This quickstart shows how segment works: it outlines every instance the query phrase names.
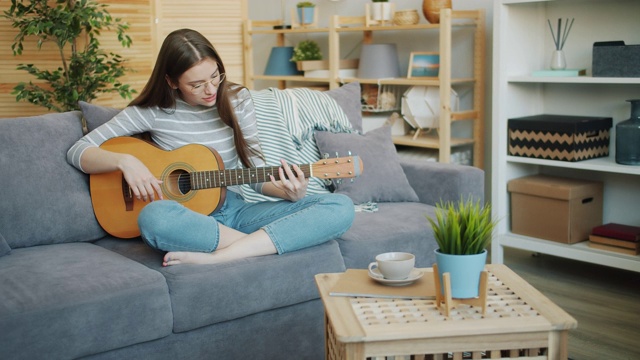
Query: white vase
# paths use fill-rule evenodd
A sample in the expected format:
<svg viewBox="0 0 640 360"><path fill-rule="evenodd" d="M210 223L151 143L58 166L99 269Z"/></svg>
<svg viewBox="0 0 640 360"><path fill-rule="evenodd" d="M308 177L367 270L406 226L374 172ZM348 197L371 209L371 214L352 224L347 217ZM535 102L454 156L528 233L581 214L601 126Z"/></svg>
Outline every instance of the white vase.
<svg viewBox="0 0 640 360"><path fill-rule="evenodd" d="M389 21L392 19L391 6L390 2L377 2L372 4L372 14L373 20L382 21Z"/></svg>
<svg viewBox="0 0 640 360"><path fill-rule="evenodd" d="M565 69L567 65L566 62L565 55L563 50L555 50L552 55L550 67L553 70L561 70Z"/></svg>

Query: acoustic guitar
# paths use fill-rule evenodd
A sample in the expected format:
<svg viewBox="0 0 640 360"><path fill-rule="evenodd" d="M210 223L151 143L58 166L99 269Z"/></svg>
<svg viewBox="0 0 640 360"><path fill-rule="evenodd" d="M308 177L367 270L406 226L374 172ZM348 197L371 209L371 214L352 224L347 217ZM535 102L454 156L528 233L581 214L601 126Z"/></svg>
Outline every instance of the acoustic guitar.
<svg viewBox="0 0 640 360"><path fill-rule="evenodd" d="M278 166L243 169L225 169L220 155L214 150L206 146L194 144L184 146L171 151L163 150L145 141L130 137L117 137L104 142L100 147L109 151L134 155L143 162L156 177L162 181L161 186L164 199L174 200L197 212L208 215L214 212L224 203L226 186L266 182L270 182L270 174L279 179ZM106 232L120 238L132 238L140 235L137 220L139 213L148 202L136 199L121 171L106 173L90 175L90 189L93 207L97 220ZM363 164L358 156L324 159L311 164L298 165L306 177L315 177L326 179L355 178L363 172Z"/></svg>

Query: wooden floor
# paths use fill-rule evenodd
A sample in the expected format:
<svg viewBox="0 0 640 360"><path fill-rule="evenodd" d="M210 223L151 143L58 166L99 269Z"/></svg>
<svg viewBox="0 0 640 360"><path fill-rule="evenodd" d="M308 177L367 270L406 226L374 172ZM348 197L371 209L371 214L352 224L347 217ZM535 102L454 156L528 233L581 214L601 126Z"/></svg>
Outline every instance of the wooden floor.
<svg viewBox="0 0 640 360"><path fill-rule="evenodd" d="M505 263L517 273L571 315L578 321L578 328L570 332L569 347L570 358L574 360L597 359L623 360L628 359L640 359L640 273L632 272L545 255L535 255L529 252L505 248Z"/></svg>

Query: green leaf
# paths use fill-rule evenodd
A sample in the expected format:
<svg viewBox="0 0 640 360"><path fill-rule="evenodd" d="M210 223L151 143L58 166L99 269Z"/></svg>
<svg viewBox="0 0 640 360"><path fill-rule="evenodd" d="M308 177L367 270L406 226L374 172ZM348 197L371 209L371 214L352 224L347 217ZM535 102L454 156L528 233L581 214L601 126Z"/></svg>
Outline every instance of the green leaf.
<svg viewBox="0 0 640 360"><path fill-rule="evenodd" d="M130 37L124 33L129 29L128 24L112 17L107 10L108 5L89 0L79 0L75 1L61 0L52 1L36 0L24 1L12 0L9 9L3 12L2 16L10 21L13 28L18 30L11 47L15 57L23 53L23 42L28 38L35 37L38 50L47 41L55 42L60 50L60 66L56 71L41 70L33 64L19 65L17 69L27 72L36 79L44 81L49 85L40 87L31 83L17 85L12 93L18 101L27 101L57 111L78 110L78 100L93 100L99 93L116 92L123 98L129 98L136 91L120 83L116 80L132 70L126 67L126 62L121 56L111 53L107 55L99 49L100 44L97 38L101 30L112 30L123 47L129 47L132 42ZM89 40L85 49L75 48L76 39L86 36Z"/></svg>
<svg viewBox="0 0 640 360"><path fill-rule="evenodd" d="M441 252L447 254L456 254L463 255L480 253L489 246L494 228L497 223L491 217L491 208L490 204L482 205L478 199L475 203L470 196L466 201L461 197L457 203L440 201L436 204L435 219L427 215L427 219L431 225L433 230L434 236Z"/></svg>

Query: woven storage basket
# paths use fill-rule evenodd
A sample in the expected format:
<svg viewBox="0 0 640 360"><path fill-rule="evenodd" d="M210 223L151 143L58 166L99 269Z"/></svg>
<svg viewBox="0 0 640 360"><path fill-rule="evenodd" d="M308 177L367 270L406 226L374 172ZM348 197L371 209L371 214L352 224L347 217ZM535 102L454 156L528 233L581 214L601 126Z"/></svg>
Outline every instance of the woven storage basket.
<svg viewBox="0 0 640 360"><path fill-rule="evenodd" d="M417 10L412 9L410 10L399 10L394 13L393 22L396 25L411 25L419 23L419 16Z"/></svg>

